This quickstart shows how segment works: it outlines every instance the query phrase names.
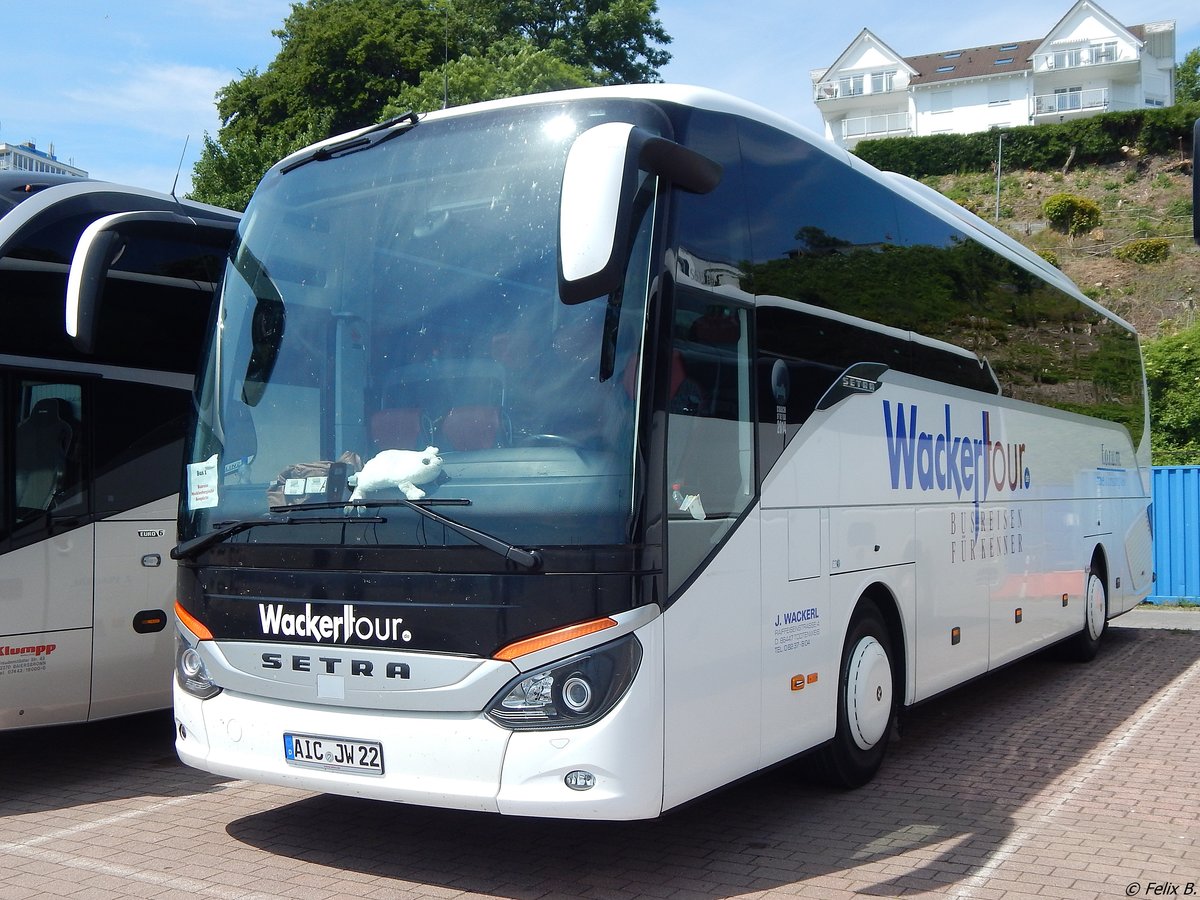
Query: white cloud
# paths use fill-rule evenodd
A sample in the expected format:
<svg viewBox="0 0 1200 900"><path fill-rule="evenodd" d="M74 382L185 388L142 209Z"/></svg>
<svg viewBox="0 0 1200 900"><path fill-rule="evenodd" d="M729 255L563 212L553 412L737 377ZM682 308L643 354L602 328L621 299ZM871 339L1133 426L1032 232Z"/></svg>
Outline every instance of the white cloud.
<svg viewBox="0 0 1200 900"><path fill-rule="evenodd" d="M235 78L237 74L206 67L158 63L141 63L135 66L115 68L108 75L85 85L73 85L63 92L69 108L61 111L77 121L126 128L131 132L182 140L189 133L199 140L204 131L215 133L219 125L214 99L217 90Z"/></svg>

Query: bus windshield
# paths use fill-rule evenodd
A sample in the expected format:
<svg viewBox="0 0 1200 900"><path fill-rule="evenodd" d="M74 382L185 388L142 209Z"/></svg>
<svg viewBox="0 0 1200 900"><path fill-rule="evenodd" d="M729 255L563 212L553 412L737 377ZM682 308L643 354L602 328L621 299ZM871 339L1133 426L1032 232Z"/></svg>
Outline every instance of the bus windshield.
<svg viewBox="0 0 1200 900"><path fill-rule="evenodd" d="M628 101L582 105L542 104L424 120L301 157L268 175L251 203L229 256L214 337L198 389L199 420L191 445L183 507L184 541L257 519L285 516L297 527L231 529L230 542L312 543L327 542L436 546L468 544L462 535L404 507L400 498L436 506L441 514L509 541L539 546L628 543L636 494L634 456L638 370L645 320L654 184L648 177L642 186L623 290L571 306L558 299L556 252L559 194L566 154L579 132L614 118L661 132L653 108Z"/></svg>

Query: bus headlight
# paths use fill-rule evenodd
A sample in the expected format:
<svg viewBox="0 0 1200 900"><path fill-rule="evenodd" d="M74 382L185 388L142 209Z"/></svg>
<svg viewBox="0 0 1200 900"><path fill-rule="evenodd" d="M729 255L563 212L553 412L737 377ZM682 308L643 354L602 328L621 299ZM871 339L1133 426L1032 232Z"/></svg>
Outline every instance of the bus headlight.
<svg viewBox="0 0 1200 900"><path fill-rule="evenodd" d="M618 702L632 682L640 664L642 654L641 645L631 633L625 637L569 658L523 674L503 688L485 709L488 717L498 724L514 730L529 730L579 727L590 724L603 716Z"/></svg>
<svg viewBox="0 0 1200 900"><path fill-rule="evenodd" d="M176 639L176 677L182 689L200 699L209 699L220 692L221 688L213 682L208 673L202 657L197 650L177 634Z"/></svg>

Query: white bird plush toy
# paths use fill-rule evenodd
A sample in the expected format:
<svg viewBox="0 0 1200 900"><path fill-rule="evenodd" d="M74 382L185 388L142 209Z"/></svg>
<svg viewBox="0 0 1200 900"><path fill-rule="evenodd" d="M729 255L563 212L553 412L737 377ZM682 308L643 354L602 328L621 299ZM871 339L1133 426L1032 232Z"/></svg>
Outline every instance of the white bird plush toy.
<svg viewBox="0 0 1200 900"><path fill-rule="evenodd" d="M398 488L410 500L420 500L426 493L418 486L435 480L441 472L443 461L438 454L438 448L431 446L422 451L389 449L382 451L367 462L355 477L355 488L348 502L364 499L364 495L392 488Z"/></svg>

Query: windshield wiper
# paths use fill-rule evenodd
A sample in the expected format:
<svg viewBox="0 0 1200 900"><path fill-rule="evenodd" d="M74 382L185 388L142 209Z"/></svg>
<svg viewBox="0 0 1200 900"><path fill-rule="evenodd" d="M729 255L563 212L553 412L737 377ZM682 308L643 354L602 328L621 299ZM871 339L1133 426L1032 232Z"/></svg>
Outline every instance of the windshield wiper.
<svg viewBox="0 0 1200 900"><path fill-rule="evenodd" d="M449 528L462 536L527 569L537 569L543 561L538 550L526 550L492 535L471 527L433 511L429 506L469 506L471 501L465 499L443 498L434 498L418 501L398 498L382 500L357 500L352 503L320 502L283 506L271 507L271 512L280 512L302 510L341 509L349 510L376 509L387 507L406 507L429 519ZM334 520L357 522L372 521L372 518L356 517L348 520Z"/></svg>
<svg viewBox="0 0 1200 900"><path fill-rule="evenodd" d="M305 524L379 524L386 523L386 518L378 516L370 517L362 517L351 520L344 517L305 517L297 518L286 516L282 518L266 518L236 521L222 524L213 532L182 542L170 551L170 557L175 560L191 558L236 534L254 527L278 525ZM297 509L302 507L283 507L272 509L281 511Z"/></svg>
<svg viewBox="0 0 1200 900"><path fill-rule="evenodd" d="M401 116L378 124L352 137L321 146L287 164L279 170L282 176L312 161L323 161L378 145L400 134L405 133L418 124L419 120L415 112L410 111Z"/></svg>

